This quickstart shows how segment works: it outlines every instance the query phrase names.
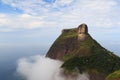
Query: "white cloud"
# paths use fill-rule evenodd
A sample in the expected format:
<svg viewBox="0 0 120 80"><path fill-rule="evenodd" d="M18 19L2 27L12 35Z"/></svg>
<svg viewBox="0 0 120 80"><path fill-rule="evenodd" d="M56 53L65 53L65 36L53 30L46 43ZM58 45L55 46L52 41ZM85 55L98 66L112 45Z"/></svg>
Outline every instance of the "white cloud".
<svg viewBox="0 0 120 80"><path fill-rule="evenodd" d="M107 10L109 10L114 6L118 4L113 0L108 0L110 1L106 0L102 0L104 1L99 0L95 0L91 1L89 0L86 0L82 1L83 5L81 6L85 6L83 7L88 8L92 10L102 10L103 12Z"/></svg>
<svg viewBox="0 0 120 80"><path fill-rule="evenodd" d="M56 0L53 6L55 8L61 7L64 6L69 6L76 0Z"/></svg>
<svg viewBox="0 0 120 80"><path fill-rule="evenodd" d="M61 28L69 27L73 27L77 26L81 23L87 23L90 27L95 26L101 28L109 28L113 27L120 26L119 22L120 18L119 16L120 12L120 8L118 5L120 4L115 0L96 0L90 1L92 0L54 0L47 2L44 0L29 0L31 1L25 0L2 0L2 2L16 8L23 10L26 13L21 15L12 16L12 19L10 16L2 15L0 15L6 18L2 19L1 17L0 23L2 23L1 26L8 26L8 25L13 28L18 28L33 29L41 27L53 27L51 26L58 27L63 27Z"/></svg>
<svg viewBox="0 0 120 80"><path fill-rule="evenodd" d="M45 27L49 25L50 26L54 24L54 22L49 21L46 25L46 23L44 19L44 16L34 16L27 14L18 15L14 15L0 14L0 32L5 32L14 31L16 29L34 29L42 27Z"/></svg>
<svg viewBox="0 0 120 80"><path fill-rule="evenodd" d="M30 58L24 58L19 60L18 63L17 71L21 76L27 78L24 80L89 80L89 76L88 73L79 74L75 75L74 73L74 78L72 74L69 74L69 76L64 75L63 69L60 68L63 63L64 62L62 62L58 60L54 60L52 59L39 56L33 56Z"/></svg>
<svg viewBox="0 0 120 80"><path fill-rule="evenodd" d="M22 0L2 0L3 3L10 5L13 7L23 10L24 12L36 15L37 14L41 14L43 12L47 12L54 9L60 9L60 7L64 7L65 8L64 6L68 6L69 5L73 2L75 1L73 0L53 0L50 2L51 1L48 2L44 0L29 0L31 1L25 0L20 1Z"/></svg>
<svg viewBox="0 0 120 80"><path fill-rule="evenodd" d="M74 8L73 9L81 10L80 11L83 9L87 9L90 10L88 9L92 10L103 11L103 12L107 10L107 11L109 10L116 5L117 5L117 2L114 0L108 0L110 1L106 0L102 0L104 1L98 0L92 0L94 1L88 0L58 0L50 1L53 3L47 2L44 0L29 0L31 1L25 0L20 1L22 0L2 0L3 3L10 5L13 7L23 10L25 12L32 14L38 14L38 16L40 12L41 13L48 11L52 11L54 10L55 12L55 9L63 10L67 11L65 10L69 8L70 9Z"/></svg>

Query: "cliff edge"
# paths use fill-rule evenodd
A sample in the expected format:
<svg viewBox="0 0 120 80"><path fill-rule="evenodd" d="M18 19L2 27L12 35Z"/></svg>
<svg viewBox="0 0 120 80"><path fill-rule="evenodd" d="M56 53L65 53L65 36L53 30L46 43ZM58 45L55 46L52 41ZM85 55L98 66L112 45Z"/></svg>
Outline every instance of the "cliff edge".
<svg viewBox="0 0 120 80"><path fill-rule="evenodd" d="M47 57L54 59L63 60L65 61L66 60L75 56L81 57L84 56L89 56L96 53L101 52L101 53L108 52L105 48L104 48L92 38L88 32L88 28L86 24L85 25L84 23L80 25L76 28L70 29L66 29L62 30L62 33L53 44L50 48L46 56Z"/></svg>

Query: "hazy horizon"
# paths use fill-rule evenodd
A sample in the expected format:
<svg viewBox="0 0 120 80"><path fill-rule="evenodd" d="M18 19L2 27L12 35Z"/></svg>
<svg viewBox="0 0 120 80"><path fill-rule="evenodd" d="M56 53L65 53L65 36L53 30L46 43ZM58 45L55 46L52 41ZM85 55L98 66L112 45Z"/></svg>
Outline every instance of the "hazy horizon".
<svg viewBox="0 0 120 80"><path fill-rule="evenodd" d="M96 0L92 1L88 0L42 0L37 1L35 0L30 0L29 2L26 0L22 1L14 0L0 0L0 50L4 47L13 47L28 46L26 47L33 46L45 46L50 47L51 45L61 33L62 29L79 27L78 26L82 23L86 23L88 25L89 31L93 38L99 42L106 48L119 55L120 55L120 47L119 49L120 43L120 36L119 38L120 30L120 16L119 18L120 10L120 1L118 0L108 0L110 1L105 0L101 1L102 0Z"/></svg>

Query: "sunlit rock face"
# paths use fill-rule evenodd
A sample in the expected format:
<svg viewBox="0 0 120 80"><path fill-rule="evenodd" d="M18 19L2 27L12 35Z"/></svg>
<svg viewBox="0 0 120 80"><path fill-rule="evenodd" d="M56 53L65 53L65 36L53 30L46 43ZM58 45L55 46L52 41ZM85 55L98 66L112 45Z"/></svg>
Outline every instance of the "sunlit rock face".
<svg viewBox="0 0 120 80"><path fill-rule="evenodd" d="M74 54L75 52L75 55L80 56L82 56L87 55L88 51L89 50L84 49L80 49L80 46L82 46L81 44L86 40L89 38L91 38L88 32L88 28L86 24L82 23L84 24L79 25L77 28L65 29L62 30L62 34L58 37L49 50L46 56L47 57L54 59L64 60L63 59L65 55Z"/></svg>
<svg viewBox="0 0 120 80"><path fill-rule="evenodd" d="M87 25L83 23L84 24L81 24L78 28L78 34L87 34L88 33L88 29Z"/></svg>
<svg viewBox="0 0 120 80"><path fill-rule="evenodd" d="M78 40L82 41L86 39L87 37L88 32L88 28L86 24L81 24L78 28L78 32L77 30L78 36Z"/></svg>

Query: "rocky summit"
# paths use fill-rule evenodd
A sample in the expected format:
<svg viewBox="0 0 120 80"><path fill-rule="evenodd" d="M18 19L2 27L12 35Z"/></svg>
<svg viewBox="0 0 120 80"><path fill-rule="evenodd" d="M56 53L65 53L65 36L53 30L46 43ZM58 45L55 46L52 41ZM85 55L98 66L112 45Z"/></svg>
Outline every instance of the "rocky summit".
<svg viewBox="0 0 120 80"><path fill-rule="evenodd" d="M104 51L108 51L99 44L90 36L88 32L88 28L86 24L82 23L84 24L79 25L77 28L69 29L64 29L63 28L62 33L53 44L49 50L46 56L47 57L54 59L65 60L66 60L74 56L80 56L78 57L85 56L89 56L93 54L94 50L94 49L98 49L102 51L102 52Z"/></svg>
<svg viewBox="0 0 120 80"><path fill-rule="evenodd" d="M89 73L90 76L90 80L105 80L106 77L110 74L120 69L120 58L108 50L103 47L95 40L91 37L88 31L88 26L85 24L81 24L76 28L68 29L64 29L62 30L62 34L58 37L50 48L46 56L47 57L54 59L60 60L64 62L62 66L60 67L64 69L65 73L74 73L75 71L80 73L81 75L84 71L85 72Z"/></svg>
<svg viewBox="0 0 120 80"><path fill-rule="evenodd" d="M88 28L86 24L81 24L81 25L77 27L79 28L68 29L64 29L63 28L62 33L58 38L53 44L47 54L46 57L51 57L49 58L63 60L64 56L66 56L70 54L71 55L77 55L81 56L88 55L88 51L86 49L82 48L79 48L84 44L81 44L85 41L86 41L87 38L91 38L92 39L90 35L88 33Z"/></svg>

